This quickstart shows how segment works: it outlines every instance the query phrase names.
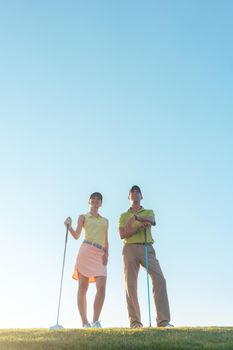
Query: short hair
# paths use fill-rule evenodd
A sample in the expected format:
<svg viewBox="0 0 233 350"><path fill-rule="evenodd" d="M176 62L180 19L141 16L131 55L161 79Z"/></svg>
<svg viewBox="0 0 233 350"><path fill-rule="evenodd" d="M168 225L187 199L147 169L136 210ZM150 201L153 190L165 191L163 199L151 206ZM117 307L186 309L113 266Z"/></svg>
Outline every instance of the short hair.
<svg viewBox="0 0 233 350"><path fill-rule="evenodd" d="M103 201L103 197L101 193L97 192L95 192L91 194L89 199L90 199L94 197L98 197L101 201L102 202Z"/></svg>

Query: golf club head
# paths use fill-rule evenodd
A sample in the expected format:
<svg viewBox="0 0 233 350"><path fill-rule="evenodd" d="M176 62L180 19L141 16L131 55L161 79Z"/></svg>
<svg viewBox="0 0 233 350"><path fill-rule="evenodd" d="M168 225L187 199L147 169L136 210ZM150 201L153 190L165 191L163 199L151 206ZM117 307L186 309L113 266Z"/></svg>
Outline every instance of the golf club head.
<svg viewBox="0 0 233 350"><path fill-rule="evenodd" d="M63 326L62 326L58 324L55 325L49 328L50 331L54 331L64 329Z"/></svg>

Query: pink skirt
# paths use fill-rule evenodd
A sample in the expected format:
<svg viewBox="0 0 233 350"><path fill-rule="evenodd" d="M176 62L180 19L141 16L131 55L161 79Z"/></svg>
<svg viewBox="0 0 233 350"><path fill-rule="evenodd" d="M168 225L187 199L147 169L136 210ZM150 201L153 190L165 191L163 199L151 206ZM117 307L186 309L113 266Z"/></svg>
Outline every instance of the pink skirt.
<svg viewBox="0 0 233 350"><path fill-rule="evenodd" d="M96 281L95 277L102 276L107 276L107 269L106 265L103 264L103 260L104 250L100 249L96 247L86 243L82 243L80 247L72 277L76 280L80 279L79 278L79 273L84 276L89 278L89 282L94 282Z"/></svg>

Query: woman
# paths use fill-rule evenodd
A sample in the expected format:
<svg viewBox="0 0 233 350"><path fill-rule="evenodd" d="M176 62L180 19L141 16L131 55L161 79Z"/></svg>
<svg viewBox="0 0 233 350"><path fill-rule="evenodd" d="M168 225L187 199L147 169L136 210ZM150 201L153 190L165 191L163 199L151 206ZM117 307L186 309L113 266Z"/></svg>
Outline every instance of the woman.
<svg viewBox="0 0 233 350"><path fill-rule="evenodd" d="M83 227L84 228L85 238L79 250L73 275L74 279L79 280L79 284L77 296L78 309L82 320L82 324L84 328L100 328L101 326L99 318L105 298L105 294L107 273L108 251L108 220L100 215L98 212L102 204L103 197L100 192L95 192L90 195L89 201L90 211L86 214L79 216L76 229L75 231L72 227L72 220L69 216L64 223L73 237L77 240L79 238ZM86 294L89 286L89 282L95 282L97 291L94 302L94 308L93 321L90 325L87 318L87 305Z"/></svg>

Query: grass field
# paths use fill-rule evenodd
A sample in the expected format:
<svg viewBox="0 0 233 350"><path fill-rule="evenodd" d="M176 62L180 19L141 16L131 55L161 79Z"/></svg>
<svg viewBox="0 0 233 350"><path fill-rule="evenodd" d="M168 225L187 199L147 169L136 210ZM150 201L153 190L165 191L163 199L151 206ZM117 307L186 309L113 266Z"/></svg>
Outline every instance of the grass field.
<svg viewBox="0 0 233 350"><path fill-rule="evenodd" d="M160 350L175 349L184 350L195 349L224 350L233 349L233 327L229 328L225 327L221 328L214 327L206 328L185 328L165 329L151 328L137 329L133 330L124 328L98 329L71 329L55 331L50 331L46 329L0 329L0 350L77 350L101 349L122 350L153 349Z"/></svg>

